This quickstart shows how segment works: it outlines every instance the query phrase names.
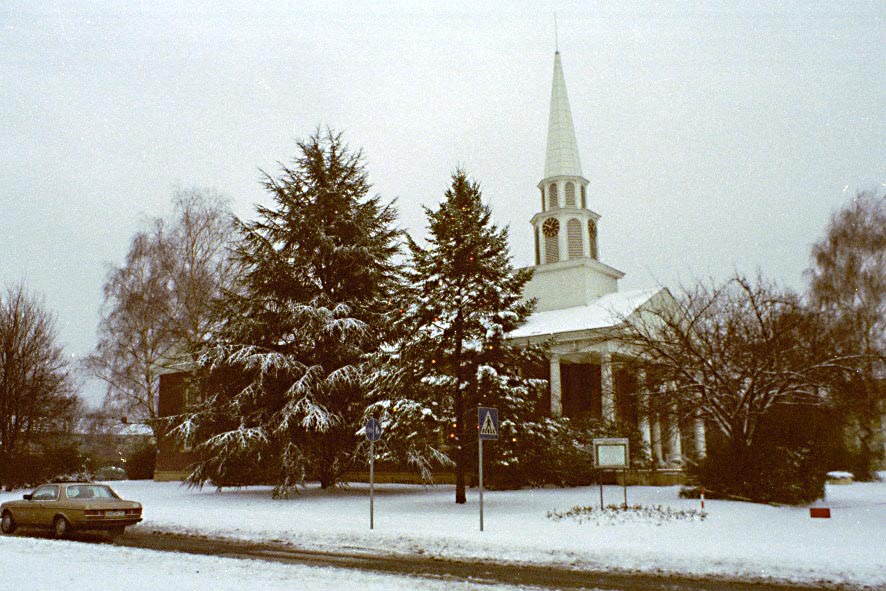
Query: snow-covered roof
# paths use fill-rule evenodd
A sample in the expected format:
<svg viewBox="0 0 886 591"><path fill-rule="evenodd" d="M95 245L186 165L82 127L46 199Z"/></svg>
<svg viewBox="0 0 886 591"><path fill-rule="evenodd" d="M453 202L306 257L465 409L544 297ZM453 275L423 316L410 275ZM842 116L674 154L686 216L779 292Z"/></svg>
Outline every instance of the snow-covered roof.
<svg viewBox="0 0 886 591"><path fill-rule="evenodd" d="M530 316L525 324L508 334L508 338L522 338L567 332L598 329L615 326L647 302L662 289L658 288L618 292L604 295L587 305L557 310L538 312Z"/></svg>
<svg viewBox="0 0 886 591"><path fill-rule="evenodd" d="M119 430L119 435L130 436L153 436L154 432L148 425L141 423L128 423Z"/></svg>

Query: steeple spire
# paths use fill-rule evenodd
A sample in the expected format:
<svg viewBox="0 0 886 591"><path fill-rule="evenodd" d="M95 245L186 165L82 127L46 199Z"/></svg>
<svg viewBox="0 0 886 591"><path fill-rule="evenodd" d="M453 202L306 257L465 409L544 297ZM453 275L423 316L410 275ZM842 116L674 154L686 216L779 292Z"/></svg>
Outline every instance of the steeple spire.
<svg viewBox="0 0 886 591"><path fill-rule="evenodd" d="M566 88L559 51L555 55L549 121L544 178L559 176L571 176L582 177L581 165Z"/></svg>

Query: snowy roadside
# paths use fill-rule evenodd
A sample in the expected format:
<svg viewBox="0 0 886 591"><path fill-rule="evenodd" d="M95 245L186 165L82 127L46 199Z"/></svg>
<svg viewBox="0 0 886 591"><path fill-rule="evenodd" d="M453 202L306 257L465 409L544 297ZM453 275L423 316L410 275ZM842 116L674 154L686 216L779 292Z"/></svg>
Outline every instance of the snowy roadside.
<svg viewBox="0 0 886 591"><path fill-rule="evenodd" d="M443 580L325 567L317 567L136 549L23 537L0 538L0 567L3 589L30 590L64 589L68 591L156 591L160 589L175 589L179 591L241 591L246 588L268 591L325 591L331 589L359 588L363 591L389 591L393 589L408 589L416 591L488 591L491 585L465 581ZM526 587L495 585L495 591L526 591Z"/></svg>
<svg viewBox="0 0 886 591"><path fill-rule="evenodd" d="M139 528L250 540L283 542L307 550L430 556L440 558L564 566L592 570L612 570L780 580L807 583L825 583L886 588L886 483L864 483L829 487L826 505L832 509L832 519L810 519L807 508L772 507L725 501L706 501L707 517L704 521L675 521L658 524L625 522L602 525L565 520L557 522L546 518L546 512L599 503L597 487L490 492L486 494L486 532L478 532L477 491L469 491L468 505L455 506L451 487L379 485L376 500L376 530L368 529L368 498L365 484L354 485L346 490L322 491L313 486L290 500L273 500L267 487L194 491L173 483L132 481L112 483L122 495L145 504L145 522ZM630 504L661 505L676 509L698 509L698 501L678 499L678 487L633 487L628 490ZM621 503L622 488L605 487L606 502ZM0 500L18 496L4 492Z"/></svg>

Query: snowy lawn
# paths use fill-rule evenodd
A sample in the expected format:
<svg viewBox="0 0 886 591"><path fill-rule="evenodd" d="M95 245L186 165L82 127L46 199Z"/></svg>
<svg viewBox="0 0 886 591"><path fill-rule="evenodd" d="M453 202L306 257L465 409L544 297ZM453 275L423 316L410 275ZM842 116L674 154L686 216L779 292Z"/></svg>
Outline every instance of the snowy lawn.
<svg viewBox="0 0 886 591"><path fill-rule="evenodd" d="M886 588L886 483L862 483L827 487L827 500L815 505L831 507L832 519L810 519L808 508L776 507L726 501L706 501L707 519L646 522L579 522L571 519L551 520L545 514L600 503L597 487L486 492L486 532L479 532L477 490L469 490L468 505L456 506L452 486L429 487L383 484L376 489L376 529L370 532L367 485L357 484L346 490L322 491L315 486L288 500L272 500L268 487L195 491L170 482L130 481L111 484L125 497L143 502L145 521L139 528L196 533L246 539L283 541L305 549L354 552L420 554L445 558L463 558L570 566L585 569L612 569L781 579L808 582L825 581ZM678 499L678 487L632 487L627 490L629 504L660 505L676 510L699 508L699 501ZM605 487L605 502L622 503L621 487ZM20 493L1 493L0 501L20 497Z"/></svg>

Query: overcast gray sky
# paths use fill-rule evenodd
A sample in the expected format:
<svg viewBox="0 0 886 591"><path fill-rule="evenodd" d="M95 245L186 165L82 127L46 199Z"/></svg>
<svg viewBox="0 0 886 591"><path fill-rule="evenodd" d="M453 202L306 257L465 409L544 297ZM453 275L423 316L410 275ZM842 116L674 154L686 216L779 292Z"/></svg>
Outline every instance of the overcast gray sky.
<svg viewBox="0 0 886 591"><path fill-rule="evenodd" d="M542 177L554 46L553 11L559 15L559 43L585 176L590 179L589 206L600 214L601 260L626 272L621 289L684 283L694 278L755 271L800 290L811 244L822 235L829 215L859 189L876 188L886 181L886 2L542 2L369 3L345 2L4 2L0 9L0 284L26 281L58 315L61 338L71 356L82 357L94 347L102 284L109 265L122 263L131 236L148 216L165 215L175 186L211 186L231 196L236 214L251 218L254 203L267 201L258 183L260 167L271 172L294 155L296 141L323 124L345 131L349 143L364 150L375 191L398 202L403 226L418 236L425 230L421 206L437 203L455 166L462 165L481 182L498 224L509 224L515 263L530 264L533 250L529 222L539 204L536 185Z"/></svg>

